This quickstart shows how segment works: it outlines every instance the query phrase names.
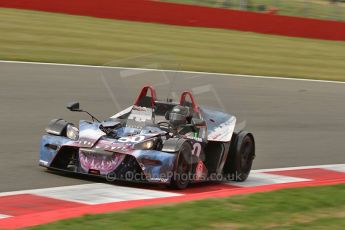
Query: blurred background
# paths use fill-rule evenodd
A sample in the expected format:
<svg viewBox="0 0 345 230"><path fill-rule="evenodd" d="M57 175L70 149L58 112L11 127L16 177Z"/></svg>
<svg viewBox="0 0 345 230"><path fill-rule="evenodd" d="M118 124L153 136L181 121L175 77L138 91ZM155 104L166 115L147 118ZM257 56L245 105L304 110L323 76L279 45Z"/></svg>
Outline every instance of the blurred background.
<svg viewBox="0 0 345 230"><path fill-rule="evenodd" d="M212 7L224 8L259 12L275 14L295 16L314 18L326 19L342 21L345 21L345 0L161 0L167 2L174 2L181 3L194 4Z"/></svg>

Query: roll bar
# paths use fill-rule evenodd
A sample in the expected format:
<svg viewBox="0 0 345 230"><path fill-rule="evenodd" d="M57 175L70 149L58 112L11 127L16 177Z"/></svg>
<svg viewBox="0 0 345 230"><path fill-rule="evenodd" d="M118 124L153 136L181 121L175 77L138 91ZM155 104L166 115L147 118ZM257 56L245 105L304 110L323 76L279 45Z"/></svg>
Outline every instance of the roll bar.
<svg viewBox="0 0 345 230"><path fill-rule="evenodd" d="M143 97L147 96L147 92L150 91L151 97L151 107L153 108L155 104L156 98L156 93L155 89L151 86L147 86L149 85L145 86L144 86L141 91L134 104L134 105L139 106L140 106L139 104L141 100Z"/></svg>
<svg viewBox="0 0 345 230"><path fill-rule="evenodd" d="M192 102L192 107L194 111L194 112L198 112L198 108L196 104L193 96L191 92L187 91L184 91L181 95L180 101L180 105L183 105L186 99L186 96L189 96Z"/></svg>

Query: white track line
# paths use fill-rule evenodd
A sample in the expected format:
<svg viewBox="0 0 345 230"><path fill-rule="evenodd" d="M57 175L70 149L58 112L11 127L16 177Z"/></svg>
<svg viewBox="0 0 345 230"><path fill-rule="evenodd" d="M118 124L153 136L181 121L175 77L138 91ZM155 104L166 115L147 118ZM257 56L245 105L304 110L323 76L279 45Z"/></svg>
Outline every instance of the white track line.
<svg viewBox="0 0 345 230"><path fill-rule="evenodd" d="M306 166L288 167L279 168L269 169L264 169L252 170L252 172L269 173L269 172L282 171L296 170L305 169L309 169L318 168L330 170L334 171L345 172L345 164L331 164L327 165L322 165Z"/></svg>
<svg viewBox="0 0 345 230"><path fill-rule="evenodd" d="M145 189L112 185L108 184L98 183L93 184L89 184L78 186L70 187L68 188L64 187L57 189L45 189L33 192L32 194L62 200L75 202L92 205L95 204L101 204L117 202L124 201L137 200L159 198L178 196L182 195L180 194L169 192L161 191Z"/></svg>
<svg viewBox="0 0 345 230"><path fill-rule="evenodd" d="M240 187L252 187L268 185L281 184L285 183L300 182L310 181L310 179L295 177L277 175L266 173L257 172L253 170L246 181L240 183L236 182L230 182L229 184Z"/></svg>
<svg viewBox="0 0 345 230"><path fill-rule="evenodd" d="M37 62L15 61L10 61L0 60L0 63L24 64L41 65L64 66L74 67L91 68L114 69L122 69L138 71L148 71L167 72L184 73L191 74L214 75L228 76L235 77L253 78L264 79L285 80L292 81L296 81L315 82L324 83L341 84L345 84L345 82L338 81L322 80L307 79L290 77L292 78L284 77L267 76L253 75L236 74L222 73L202 72L194 71L170 70L157 69L143 68L137 68L123 67L103 66L91 65L71 64L53 63Z"/></svg>
<svg viewBox="0 0 345 230"><path fill-rule="evenodd" d="M338 172L345 173L345 164L341 164L343 165L328 166L323 167L323 169L331 170L334 171Z"/></svg>
<svg viewBox="0 0 345 230"><path fill-rule="evenodd" d="M99 183L92 183L88 184L77 185L38 189L9 192L0 193L0 197L14 195L25 194L29 194L69 201L86 204L100 204L116 202L122 201L137 200L159 198L178 196L181 196L182 194L175 193L167 191L162 191L138 188L119 186L109 184Z"/></svg>
<svg viewBox="0 0 345 230"><path fill-rule="evenodd" d="M0 215L0 219L8 218L12 216L1 214Z"/></svg>
<svg viewBox="0 0 345 230"><path fill-rule="evenodd" d="M344 173L345 173L345 164L332 164L328 165L320 165L308 166L288 167L282 168L266 169L252 170L247 180L241 183L230 182L230 184L235 185L241 187L250 187L266 185L275 184L288 183L293 182L297 182L310 181L309 179L294 177L285 176L270 174L270 172L283 171L299 170L310 169L314 169L318 168L333 171Z"/></svg>

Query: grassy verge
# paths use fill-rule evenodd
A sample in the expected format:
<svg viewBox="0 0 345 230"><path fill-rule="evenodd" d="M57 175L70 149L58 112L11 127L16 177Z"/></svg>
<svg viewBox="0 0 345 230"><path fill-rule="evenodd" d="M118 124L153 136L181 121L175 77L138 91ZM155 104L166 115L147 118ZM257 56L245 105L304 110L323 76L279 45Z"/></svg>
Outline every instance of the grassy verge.
<svg viewBox="0 0 345 230"><path fill-rule="evenodd" d="M98 215L89 215L75 219L66 220L33 228L37 229L77 229L82 226L85 229L178 229L264 229L345 229L345 185L289 189L243 196L238 196L222 199L213 199L190 202L170 206L150 207L130 210L122 212Z"/></svg>
<svg viewBox="0 0 345 230"><path fill-rule="evenodd" d="M132 67L149 67L171 69L261 75L336 80L345 80L345 42L339 42L297 38L215 29L186 27L112 20L30 11L0 8L0 59L65 63L123 66Z"/></svg>
<svg viewBox="0 0 345 230"><path fill-rule="evenodd" d="M345 2L333 2L332 4L330 0L312 0L314 1L296 0L283 1L277 0L274 1L270 0L252 0L242 1L244 5L241 5L241 0L161 0L161 1L182 3L187 4L201 5L205 6L214 7L228 8L235 9L244 9L252 11L259 11L257 12L268 10L271 8L275 8L278 9L278 14L295 16L315 18L337 20L345 21Z"/></svg>

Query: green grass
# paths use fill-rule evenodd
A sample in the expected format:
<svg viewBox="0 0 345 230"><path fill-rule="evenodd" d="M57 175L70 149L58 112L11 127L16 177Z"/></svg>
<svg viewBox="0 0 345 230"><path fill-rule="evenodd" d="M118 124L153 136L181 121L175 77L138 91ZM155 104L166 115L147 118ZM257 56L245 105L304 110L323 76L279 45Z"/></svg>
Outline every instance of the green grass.
<svg viewBox="0 0 345 230"><path fill-rule="evenodd" d="M272 229L325 229L340 230L345 229L345 184L333 186L315 187L292 189L288 189L265 193L260 193L249 195L218 199L212 199L183 203L175 205L149 207L124 211L115 213L96 215L89 215L75 219L65 220L50 224L37 227L32 229L77 229L81 227L86 230L91 229L151 229L199 229L245 229L249 230Z"/></svg>
<svg viewBox="0 0 345 230"><path fill-rule="evenodd" d="M315 18L336 20L340 20L345 21L345 2L339 2L335 4L331 4L329 0L308 0L310 1L302 0L248 0L248 5L247 10L260 12L259 7L261 5L265 6L266 10L271 8L275 8L279 9L277 14L296 16ZM243 9L240 4L240 0L161 0L161 1L182 3L187 4L192 4L212 7L216 7L236 9Z"/></svg>
<svg viewBox="0 0 345 230"><path fill-rule="evenodd" d="M0 8L0 59L30 61L120 66L133 67L150 67L166 69L181 69L186 70L261 75L336 80L345 81L345 42L340 42L267 35L254 33L216 29L187 27L101 19L87 17Z"/></svg>

